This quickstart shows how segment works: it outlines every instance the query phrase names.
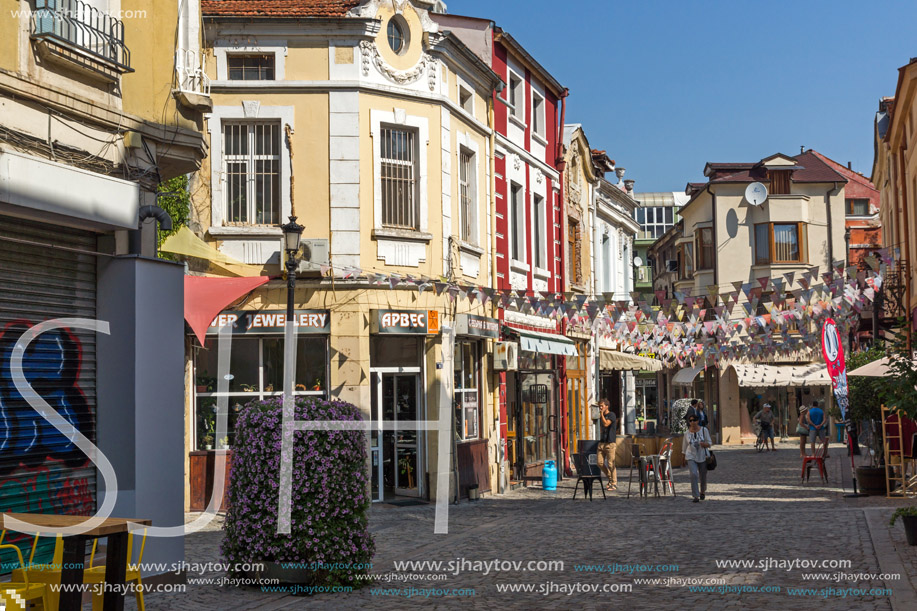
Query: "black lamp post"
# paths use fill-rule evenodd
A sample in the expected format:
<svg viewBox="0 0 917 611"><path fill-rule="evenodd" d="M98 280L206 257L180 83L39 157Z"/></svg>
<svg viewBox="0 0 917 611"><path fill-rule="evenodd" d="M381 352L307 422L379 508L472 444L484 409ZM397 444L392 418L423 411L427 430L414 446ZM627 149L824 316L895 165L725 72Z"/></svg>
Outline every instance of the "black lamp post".
<svg viewBox="0 0 917 611"><path fill-rule="evenodd" d="M299 263L298 256L301 238L304 227L296 223L297 216L289 216L290 222L282 226L284 241L284 249L287 255L286 264L288 285L287 306L286 320L291 322L294 318L294 298L296 282L296 271Z"/></svg>

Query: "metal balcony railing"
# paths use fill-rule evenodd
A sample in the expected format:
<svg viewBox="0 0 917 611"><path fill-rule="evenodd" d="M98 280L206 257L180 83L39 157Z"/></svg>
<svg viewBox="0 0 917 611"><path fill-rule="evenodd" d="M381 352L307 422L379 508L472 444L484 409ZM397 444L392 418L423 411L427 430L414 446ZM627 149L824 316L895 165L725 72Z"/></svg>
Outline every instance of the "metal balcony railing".
<svg viewBox="0 0 917 611"><path fill-rule="evenodd" d="M79 0L36 0L36 8L31 17L31 38L38 40L46 40L68 49L77 51L109 64L124 72L132 72L130 65L130 53L124 42L124 27L123 22Z"/></svg>
<svg viewBox="0 0 917 611"><path fill-rule="evenodd" d="M205 70L205 56L200 52L192 50L178 49L175 57L179 91L209 96L210 92L211 81Z"/></svg>

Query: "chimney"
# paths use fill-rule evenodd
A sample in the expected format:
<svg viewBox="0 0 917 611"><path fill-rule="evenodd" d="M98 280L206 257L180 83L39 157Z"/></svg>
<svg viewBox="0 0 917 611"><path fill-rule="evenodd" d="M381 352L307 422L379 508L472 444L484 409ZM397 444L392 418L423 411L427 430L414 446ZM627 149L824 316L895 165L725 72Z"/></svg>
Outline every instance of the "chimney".
<svg viewBox="0 0 917 611"><path fill-rule="evenodd" d="M631 179L626 179L628 180L624 180L625 188L626 192L629 194L633 194L635 180Z"/></svg>
<svg viewBox="0 0 917 611"><path fill-rule="evenodd" d="M847 168L852 171L852 162L850 161L848 161Z"/></svg>

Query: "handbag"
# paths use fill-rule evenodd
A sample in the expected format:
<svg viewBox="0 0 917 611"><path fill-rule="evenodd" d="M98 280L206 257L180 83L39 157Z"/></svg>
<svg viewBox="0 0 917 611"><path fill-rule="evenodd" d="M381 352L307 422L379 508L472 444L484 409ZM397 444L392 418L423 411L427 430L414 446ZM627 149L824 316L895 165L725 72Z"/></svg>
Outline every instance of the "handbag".
<svg viewBox="0 0 917 611"><path fill-rule="evenodd" d="M808 428L802 425L797 425L796 430L796 434L799 435L807 435L808 433Z"/></svg>
<svg viewBox="0 0 917 611"><path fill-rule="evenodd" d="M706 462L707 471L712 471L716 469L717 465L717 461L714 453L711 449L707 448L708 455L705 462ZM705 437L709 438L709 434L705 434Z"/></svg>

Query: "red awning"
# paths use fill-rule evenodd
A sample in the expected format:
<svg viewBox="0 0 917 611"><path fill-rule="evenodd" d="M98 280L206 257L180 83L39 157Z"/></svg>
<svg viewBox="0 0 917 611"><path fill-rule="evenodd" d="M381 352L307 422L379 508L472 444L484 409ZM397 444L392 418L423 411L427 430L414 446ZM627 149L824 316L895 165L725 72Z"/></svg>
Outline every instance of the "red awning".
<svg viewBox="0 0 917 611"><path fill-rule="evenodd" d="M191 276L185 275L184 280L184 317L199 340L203 345L206 332L212 322L223 309L244 295L269 281L271 277L265 276L232 278Z"/></svg>

